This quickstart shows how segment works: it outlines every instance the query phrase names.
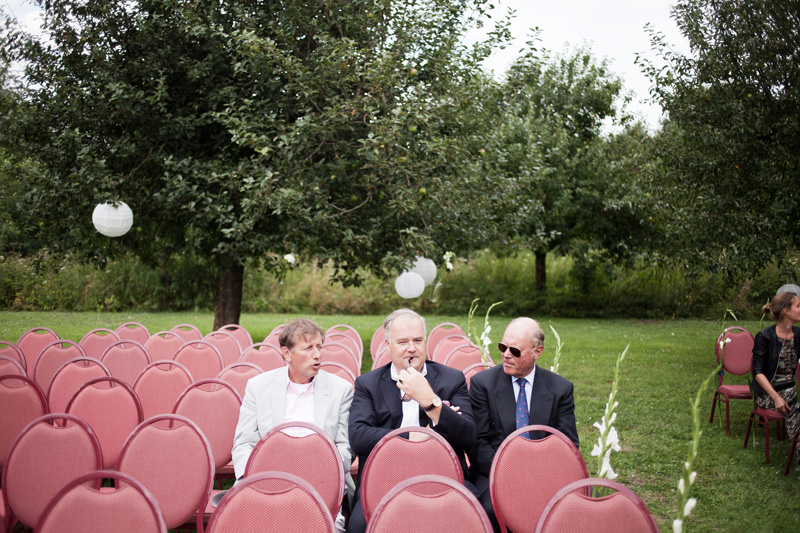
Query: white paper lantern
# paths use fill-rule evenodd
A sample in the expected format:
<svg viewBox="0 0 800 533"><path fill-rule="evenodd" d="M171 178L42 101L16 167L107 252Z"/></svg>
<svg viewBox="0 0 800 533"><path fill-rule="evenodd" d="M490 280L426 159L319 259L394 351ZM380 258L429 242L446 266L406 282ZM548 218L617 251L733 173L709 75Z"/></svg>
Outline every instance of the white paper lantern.
<svg viewBox="0 0 800 533"><path fill-rule="evenodd" d="M431 285L436 278L437 270L436 263L432 260L424 257L418 257L415 262L410 271L419 274L423 279L426 286Z"/></svg>
<svg viewBox="0 0 800 533"><path fill-rule="evenodd" d="M414 272L405 272L398 277L395 282L395 287L398 294L405 299L411 299L419 297L423 292L425 288L425 282L422 276Z"/></svg>
<svg viewBox="0 0 800 533"><path fill-rule="evenodd" d="M118 237L127 233L133 225L133 213L129 206L123 202L119 202L117 207L110 203L98 204L95 208L92 215L92 221L94 226L98 232L105 236L112 237Z"/></svg>

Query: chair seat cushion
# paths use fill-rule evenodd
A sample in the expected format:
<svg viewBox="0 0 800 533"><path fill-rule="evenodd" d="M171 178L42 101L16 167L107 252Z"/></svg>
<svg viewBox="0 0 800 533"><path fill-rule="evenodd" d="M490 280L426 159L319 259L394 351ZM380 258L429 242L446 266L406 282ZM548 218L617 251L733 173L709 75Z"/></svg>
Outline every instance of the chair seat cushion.
<svg viewBox="0 0 800 533"><path fill-rule="evenodd" d="M750 387L746 385L724 385L719 388L717 392L724 395L727 399L748 399L752 398Z"/></svg>

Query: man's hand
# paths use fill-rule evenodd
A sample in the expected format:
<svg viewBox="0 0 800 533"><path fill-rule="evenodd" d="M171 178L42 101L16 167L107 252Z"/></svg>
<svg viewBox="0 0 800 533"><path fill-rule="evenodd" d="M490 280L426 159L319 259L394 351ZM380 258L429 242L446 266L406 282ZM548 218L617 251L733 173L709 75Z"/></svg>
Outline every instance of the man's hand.
<svg viewBox="0 0 800 533"><path fill-rule="evenodd" d="M400 390L404 392L406 396L416 401L423 407L431 405L435 394L425 377L413 367L409 367L408 369L404 369L399 372L397 386Z"/></svg>

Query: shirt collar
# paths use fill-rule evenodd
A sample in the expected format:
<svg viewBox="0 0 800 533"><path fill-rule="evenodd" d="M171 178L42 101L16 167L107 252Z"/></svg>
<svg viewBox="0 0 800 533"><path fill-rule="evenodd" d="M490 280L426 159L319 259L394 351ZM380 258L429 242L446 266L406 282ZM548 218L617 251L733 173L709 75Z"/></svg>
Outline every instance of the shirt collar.
<svg viewBox="0 0 800 533"><path fill-rule="evenodd" d="M528 383L532 385L534 381L535 374L536 368L536 364L534 364L532 371L527 375L522 377L526 379L527 383ZM517 379L519 379L519 377L514 376L510 376L513 384L517 384Z"/></svg>
<svg viewBox="0 0 800 533"><path fill-rule="evenodd" d="M398 380L398 373L396 368L393 362L390 365L390 372L391 378L394 382ZM427 363L424 363L423 368L422 375L425 376L427 375Z"/></svg>

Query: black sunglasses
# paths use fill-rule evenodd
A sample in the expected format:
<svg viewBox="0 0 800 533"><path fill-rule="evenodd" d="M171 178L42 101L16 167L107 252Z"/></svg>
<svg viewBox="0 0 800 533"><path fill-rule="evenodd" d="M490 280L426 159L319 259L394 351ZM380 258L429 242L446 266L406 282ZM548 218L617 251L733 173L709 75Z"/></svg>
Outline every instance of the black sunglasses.
<svg viewBox="0 0 800 533"><path fill-rule="evenodd" d="M506 345L502 343L498 343L498 347L501 353L504 354L507 350L511 352L512 356L519 358L521 355L521 351L519 348L507 346Z"/></svg>

